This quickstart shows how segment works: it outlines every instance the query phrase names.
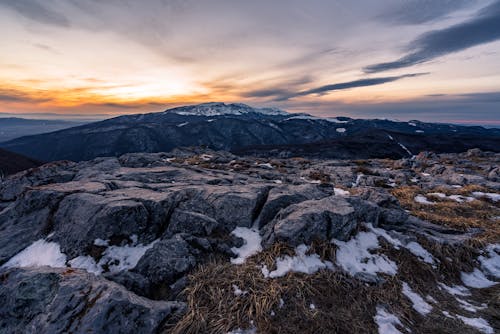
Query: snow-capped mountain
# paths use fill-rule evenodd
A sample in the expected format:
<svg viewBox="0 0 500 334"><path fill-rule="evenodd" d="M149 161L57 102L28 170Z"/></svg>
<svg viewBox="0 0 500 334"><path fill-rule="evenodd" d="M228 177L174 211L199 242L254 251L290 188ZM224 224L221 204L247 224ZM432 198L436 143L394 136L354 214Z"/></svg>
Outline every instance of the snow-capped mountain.
<svg viewBox="0 0 500 334"><path fill-rule="evenodd" d="M477 147L485 150L500 151L500 129L485 129L481 127L466 127L444 124L425 123L416 121L402 122L387 120L376 120L353 119L346 117L324 118L302 113L296 114L273 108L255 108L242 104L207 103L170 109L163 112L122 116L81 126L50 133L19 138L0 144L4 148L42 161L65 160L86 160L101 156L116 156L131 152L166 152L178 147L203 146L218 150L227 150L244 154L283 155L338 158L368 158L381 157L398 158L415 154L423 150L432 150L438 152L458 152Z"/></svg>
<svg viewBox="0 0 500 334"><path fill-rule="evenodd" d="M196 105L179 107L167 110L165 113L174 113L179 115L202 116L211 116L234 115L245 115L253 113L256 114L279 116L291 115L287 112L276 108L256 108L240 103L227 104L219 102L211 102Z"/></svg>

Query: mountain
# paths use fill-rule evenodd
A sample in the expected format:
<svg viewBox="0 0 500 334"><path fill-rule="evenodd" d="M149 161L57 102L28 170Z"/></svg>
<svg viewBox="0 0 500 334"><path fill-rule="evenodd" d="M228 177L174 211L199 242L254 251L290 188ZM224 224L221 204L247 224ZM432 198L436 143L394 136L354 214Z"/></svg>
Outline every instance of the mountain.
<svg viewBox="0 0 500 334"><path fill-rule="evenodd" d="M198 105L180 107L167 110L163 112L122 116L51 133L24 137L2 143L2 147L34 158L47 161L67 159L77 161L86 160L101 156L116 156L131 152L167 152L177 147L196 146L204 146L214 149L241 152L251 149L272 151L275 147L304 147L311 146L320 157L323 150L331 157L355 158L359 156L388 157L401 157L411 155L423 150L430 150L438 152L458 152L473 147L496 151L500 150L500 129L485 129L481 127L467 127L444 124L423 123L418 121L400 122L385 120L374 120L352 119L347 117L321 118L306 114L292 114L275 108L255 108L242 104L207 103ZM443 145L440 138L445 138L447 143L459 140L463 145ZM319 147L325 148L318 152Z"/></svg>
<svg viewBox="0 0 500 334"><path fill-rule="evenodd" d="M0 148L0 180L3 176L16 173L20 171L39 166L41 162L25 157L21 155L4 150Z"/></svg>
<svg viewBox="0 0 500 334"><path fill-rule="evenodd" d="M15 117L6 117L4 118L0 117L0 142L1 142L28 135L40 134L68 128L89 123L82 121L49 120L28 119Z"/></svg>
<svg viewBox="0 0 500 334"><path fill-rule="evenodd" d="M169 153L136 153L81 162L57 161L13 176L0 183L0 298L0 333L86 334L91 333L157 334L216 333L356 333L456 333L465 334L496 333L494 328L500 328L499 308L500 260L500 230L498 226L500 191L500 154L475 150L459 154L421 154L410 160L320 160L240 157L227 152L198 149L177 149Z"/></svg>

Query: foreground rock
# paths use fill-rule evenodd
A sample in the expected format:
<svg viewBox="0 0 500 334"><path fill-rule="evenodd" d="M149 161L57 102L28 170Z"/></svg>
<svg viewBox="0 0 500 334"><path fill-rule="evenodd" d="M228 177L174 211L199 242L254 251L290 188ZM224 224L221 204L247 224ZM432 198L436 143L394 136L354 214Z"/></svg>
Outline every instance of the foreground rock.
<svg viewBox="0 0 500 334"><path fill-rule="evenodd" d="M150 333L157 331L166 318L173 317L183 311L186 306L182 303L147 300L128 291L121 286L105 279L85 272L68 269L57 269L45 267L26 269L11 269L3 272L1 277L0 296L3 302L0 308L0 329L5 332L15 333Z"/></svg>
<svg viewBox="0 0 500 334"><path fill-rule="evenodd" d="M437 264L416 241L421 238L444 245L460 245L472 237L483 235L490 243L498 236L484 226L494 226L499 188L497 173L500 155L478 151L461 154L436 155L423 153L413 159L361 161L240 158L227 153L195 149L185 149L169 153L129 154L116 158L102 158L80 163L56 162L14 175L0 183L0 295L5 302L0 309L0 331L50 333L156 333L168 323L175 322L185 311L186 296L181 293L189 283L188 274L215 258L227 261L238 255L242 261L262 248L266 251L277 243L301 250L302 257L307 258L304 246L318 242L332 242L339 247L352 247L351 242L376 227L380 237L386 231L398 236L398 241L387 239L396 247L407 247L430 263ZM451 217L447 226L435 225L438 206L442 201L448 206L457 203L472 203L487 223L482 226L475 220L471 226L453 225ZM374 272L355 272L355 280L381 285L385 280ZM395 264L383 256L373 255L372 263L386 263L385 274L393 274ZM321 268L331 268L332 264L315 259ZM416 216L412 206L412 202L423 214ZM372 256L367 248L360 253Z"/></svg>

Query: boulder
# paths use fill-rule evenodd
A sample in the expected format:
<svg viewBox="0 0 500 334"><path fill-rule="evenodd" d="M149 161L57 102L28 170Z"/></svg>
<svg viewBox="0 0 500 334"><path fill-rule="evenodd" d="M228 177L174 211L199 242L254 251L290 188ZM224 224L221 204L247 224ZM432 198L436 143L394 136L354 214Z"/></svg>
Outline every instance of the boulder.
<svg viewBox="0 0 500 334"><path fill-rule="evenodd" d="M133 270L147 278L153 285L164 284L168 285L173 283L196 265L196 259L189 244L183 239L181 235L176 235L173 238L159 241L150 249L143 256Z"/></svg>
<svg viewBox="0 0 500 334"><path fill-rule="evenodd" d="M333 238L341 240L347 240L351 234L361 222L377 223L378 215L378 206L358 198L353 198L347 199L340 196L330 196L319 200L310 200L292 205L280 212L265 231L265 245L268 246L277 241L282 241L294 246L304 243L309 243L315 240L329 240Z"/></svg>
<svg viewBox="0 0 500 334"><path fill-rule="evenodd" d="M140 236L142 242L146 237L147 231L150 226L148 211L141 202L128 199L117 200L112 198L107 198L101 195L82 193L77 193L67 196L62 200L54 217L54 225L53 229L54 235L53 240L57 241L61 246L61 250L71 258L79 255L83 253L93 244L95 239L102 239L104 240L119 236L128 237L134 234ZM150 234L148 242L152 241L156 237Z"/></svg>
<svg viewBox="0 0 500 334"><path fill-rule="evenodd" d="M327 196L328 194L321 190L321 188L315 185L309 184L294 186L285 185L273 188L269 192L267 199L259 215L258 220L259 227L262 227L271 221L281 209L285 208L293 204L299 203L303 201L322 198Z"/></svg>
<svg viewBox="0 0 500 334"><path fill-rule="evenodd" d="M24 192L16 202L5 209L0 214L0 264L4 263L10 258L28 246L35 241L45 236L51 231L53 222L53 214L63 196L61 193L48 190L41 190L35 189Z"/></svg>
<svg viewBox="0 0 500 334"><path fill-rule="evenodd" d="M38 333L42 334L77 333L151 333L158 331L163 321L169 317L176 315L185 310L185 304L177 302L153 301L138 296L117 284L85 272L69 269L44 268L14 269L5 270L0 273L2 280L0 287L0 297L3 302L0 306L0 329L6 333Z"/></svg>
<svg viewBox="0 0 500 334"><path fill-rule="evenodd" d="M198 236L209 236L212 232L219 224L216 220L205 215L204 214L176 209L175 209L171 217L170 216L170 221L166 231L166 236L170 237L178 233L187 233Z"/></svg>

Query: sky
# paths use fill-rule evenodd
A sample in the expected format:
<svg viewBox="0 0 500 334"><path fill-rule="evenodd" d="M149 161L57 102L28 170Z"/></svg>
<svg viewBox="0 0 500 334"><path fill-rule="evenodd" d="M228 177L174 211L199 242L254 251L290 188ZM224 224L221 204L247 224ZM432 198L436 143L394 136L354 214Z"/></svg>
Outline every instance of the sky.
<svg viewBox="0 0 500 334"><path fill-rule="evenodd" d="M0 47L0 114L33 115L59 114L63 117L108 117L117 115L161 111L174 106L214 101L246 103L255 106L279 107L290 112L305 112L319 116L348 116L356 118L382 118L475 124L500 125L500 0L300 0L106 0L0 0L0 28L3 32Z"/></svg>

